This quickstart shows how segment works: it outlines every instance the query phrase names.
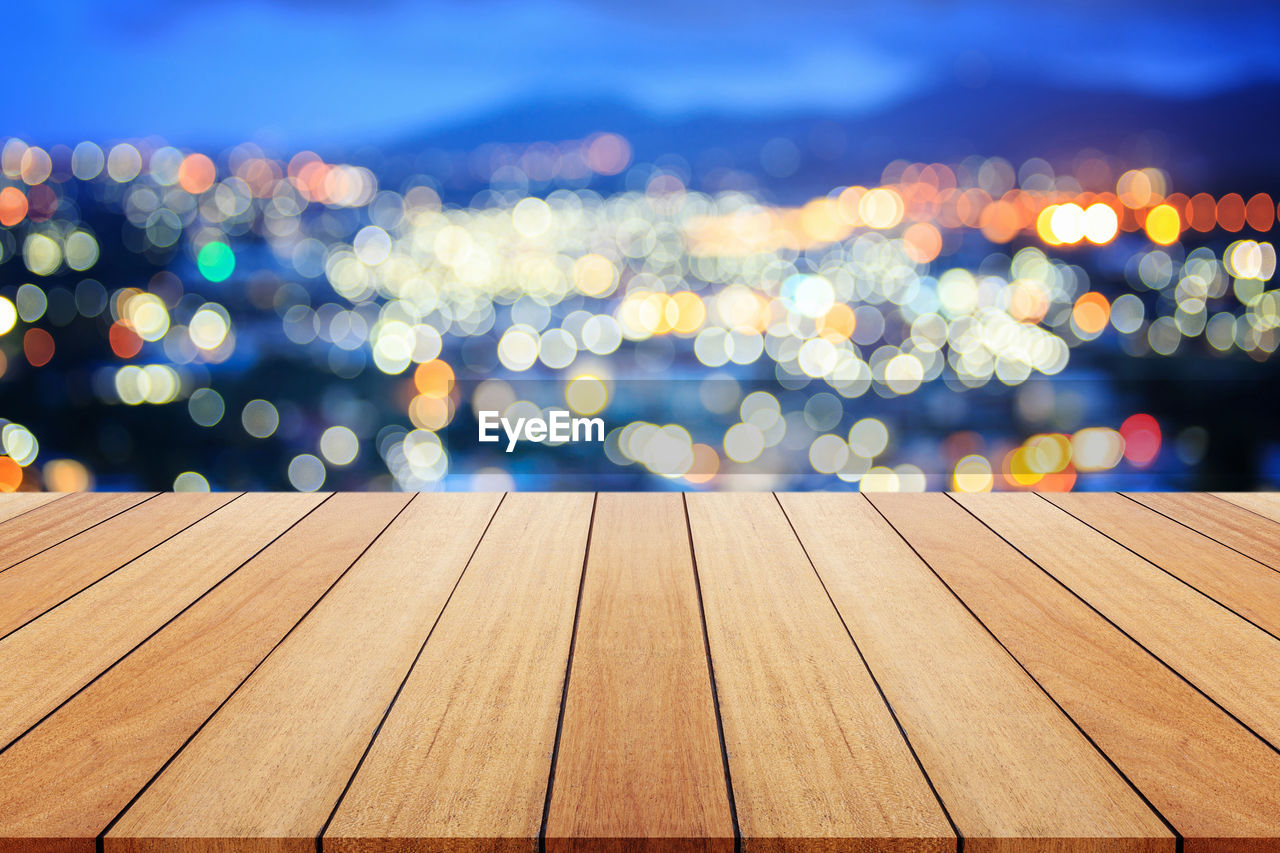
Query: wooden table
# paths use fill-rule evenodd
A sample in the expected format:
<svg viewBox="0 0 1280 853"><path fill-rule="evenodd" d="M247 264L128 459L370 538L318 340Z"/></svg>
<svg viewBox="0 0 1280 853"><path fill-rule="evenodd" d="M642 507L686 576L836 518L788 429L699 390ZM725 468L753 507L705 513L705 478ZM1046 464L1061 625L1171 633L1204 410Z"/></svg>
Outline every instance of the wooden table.
<svg viewBox="0 0 1280 853"><path fill-rule="evenodd" d="M0 850L563 851L1158 850L1280 850L1280 495L426 494L19 494L0 498Z"/></svg>

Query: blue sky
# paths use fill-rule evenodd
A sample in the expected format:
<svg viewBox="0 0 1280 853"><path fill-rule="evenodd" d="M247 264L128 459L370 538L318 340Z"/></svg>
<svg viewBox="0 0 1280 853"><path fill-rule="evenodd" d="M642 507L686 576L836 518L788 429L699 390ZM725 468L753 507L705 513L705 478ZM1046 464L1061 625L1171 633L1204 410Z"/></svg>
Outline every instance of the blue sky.
<svg viewBox="0 0 1280 853"><path fill-rule="evenodd" d="M1179 0L1073 0L1056 4L1013 0L866 0L859 2L721 0L650 0L644 4L579 0L538 3L485 0L415 3L404 0L271 0L189 0L180 4L158 0L8 0L5 53L8 78L0 93L0 136L16 134L51 142L157 135L192 146L259 138L291 145L377 141L406 131L438 127L527 98L611 98L662 114L709 110L767 115L798 110L863 113L956 79L958 73L1074 86L1193 97L1251 82L1280 81L1280 4L1255 0L1209 4Z"/></svg>

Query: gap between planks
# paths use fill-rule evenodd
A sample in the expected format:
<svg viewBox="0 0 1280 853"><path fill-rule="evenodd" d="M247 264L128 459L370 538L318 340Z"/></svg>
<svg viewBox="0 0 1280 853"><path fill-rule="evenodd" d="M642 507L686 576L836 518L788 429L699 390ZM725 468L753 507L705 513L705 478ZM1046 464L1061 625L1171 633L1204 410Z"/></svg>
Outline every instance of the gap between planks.
<svg viewBox="0 0 1280 853"><path fill-rule="evenodd" d="M895 737L905 747L909 770L898 779L898 785L917 774L924 798L918 800L917 816L928 815L927 801L936 807L948 805L962 831L967 827L966 844L977 849L989 843L992 849L1016 849L1015 837L1021 830L1012 812L1002 814L983 812L983 802L966 800L971 795L946 766L946 745L958 743L960 729L936 702L924 702L917 695L918 685L900 671L902 655L894 649L909 651L920 639L901 634L903 625L888 625L883 631L868 628L880 617L862 599L888 594L885 604L892 604L896 595L899 606L919 607L925 600L939 605L945 600L929 590L930 577L942 581L943 594L953 596L966 612L956 615L949 629L962 647L970 647L976 657L954 660L970 669L957 671L951 696L964 696L965 684L1015 684L1025 671L1052 698L1061 717L1095 742L1101 754L1142 792L1167 783L1162 768L1143 763L1145 754L1133 748L1142 739L1107 730L1098 707L1110 707L1122 715L1136 713L1125 701L1135 701L1133 687L1116 682L1107 689L1131 698L1100 697L1084 687L1084 674L1051 656L1046 658L1035 643L1027 620L1008 608L1014 600L985 598L987 590L975 586L966 592L955 573L961 569L945 552L931 552L920 543L929 541L928 532L918 527L909 533L901 515L896 518L889 512L892 501L926 500L919 496L873 499L880 515L857 515L859 506L870 507L865 498L854 496L849 507L860 520L854 527L895 561L911 559L900 553L905 548L917 556L926 572L911 583L922 583L918 588L905 587L901 593L886 589L881 582L869 586L848 587L847 568L841 560L828 555L849 552L850 543L837 537L829 545L817 548L816 562L803 549L803 542L830 533L805 521L805 513L798 513L801 530L793 530L782 505L813 500L819 505L832 497L771 496L781 521L788 522L780 540L763 548L739 534L736 540L711 507L718 503L734 503L728 496L690 495L685 500L663 501L663 496L593 496L591 515L604 510L598 530L593 516L582 539L578 576L567 574L556 597L545 598L548 628L572 613L571 625L552 646L563 649L558 680L554 675L545 679L556 689L554 696L533 691L529 695L546 695L531 702L543 708L543 736L531 739L547 751L542 785L513 790L508 779L470 780L461 786L455 803L488 796L499 789L528 804L529 811L509 810L508 830L502 835L471 834L475 846L491 849L493 842L522 850L546 847L592 847L592 849L630 849L653 835L644 827L656 826L661 850L688 844L692 850L739 845L746 849L803 846L826 850L832 839L809 835L807 829L793 820L789 825L785 791L769 790L777 782L753 771L752 757L743 746L761 740L762 733L783 739L771 747L784 750L774 756L793 761L812 761L798 742L786 744L787 734L776 729L776 723L751 708L750 685L742 678L742 671L758 671L759 661L744 655L734 627L725 620L725 612L738 606L724 590L742 591L739 570L725 562L717 548L735 555L755 571L773 577L775 585L761 588L754 600L768 611L761 625L750 625L765 638L791 636L797 625L810 623L792 621L798 618L795 611L768 609L778 603L766 600L773 594L793 595L776 584L778 578L790 578L800 589L813 582L802 580L805 571L818 581L825 608L819 606L819 619L835 619L844 638L829 649L837 657L854 654L850 666L864 669L872 678L859 689L875 701L887 703L890 716L883 746L891 752ZM457 730L447 717L424 715L419 703L429 700L425 676L416 676L420 662L434 677L450 680L484 704L495 701L493 682L472 667L460 666L431 648L433 625L417 648L417 657L397 670L393 666L375 679L395 694L384 704L385 712L370 715L358 708L364 722L348 727L351 717L334 717L331 746L336 768L328 778L336 780L319 785L293 783L295 794L307 802L298 814L302 829L264 823L252 831L267 845L263 849L276 849L289 833L296 833L299 849L314 849L318 842L327 849L376 849L399 840L428 842L423 849L458 849L466 833L454 833L458 825L421 815L400 826L375 813L382 798L398 795L385 774L402 770L394 765L395 748L378 746L384 734L397 738L402 747L422 742L418 733L422 725L439 733ZM1073 620L1068 629L1096 644L1132 680L1155 695L1174 697L1184 710L1179 720L1197 720L1198 732L1203 732L1200 758L1211 764L1224 756L1254 753L1250 763L1256 774L1279 781L1275 751L1247 730L1224 707L1245 716L1260 713L1265 719L1270 709L1257 710L1257 700L1247 701L1216 681L1202 660L1184 650L1176 655L1168 650L1159 657L1136 640L1147 636L1146 624L1090 583L1088 576L1069 574L1070 567L1027 544L1027 526L991 501L958 498L966 509L986 517L973 529L994 560L1008 562L1008 571L1022 577L1024 561L1033 567L1028 577L1047 577L1049 586L1037 587L1037 594L1052 598L1053 590L1066 590L1062 611ZM1269 577L1262 571L1280 576L1259 561L1266 543L1243 534L1239 522L1243 517L1274 524L1238 500L1214 497L1215 507L1226 506L1228 522L1218 521L1218 534L1228 543L1201 533L1187 520L1187 504L1160 503L1164 499L1145 495L1126 497L1125 513L1094 516L1088 522L1067 513L1087 514L1083 498L1065 497L1057 507L1032 496L1017 496L1039 503L1040 508L1028 510L1039 525L1056 542L1068 536L1082 537L1094 559L1117 566L1147 589L1173 602L1194 620L1211 613L1210 621L1235 638L1234 643L1261 655L1266 648L1248 630L1265 637L1258 625L1270 625L1271 611L1258 609L1266 606L1265 600L1250 603L1245 585L1235 574L1203 574L1204 559L1176 561L1177 549L1155 537L1144 540L1133 534L1142 526L1124 528L1134 512L1158 527L1163 522L1170 543L1181 542L1202 557L1238 561L1241 567L1254 566L1255 580L1264 584ZM310 677L290 681L302 677L288 665L290 661L306 663L308 652L324 642L320 628L308 626L309 619L341 621L338 615L326 616L332 610L354 606L352 596L333 598L346 580L355 584L360 574L343 574L148 781L145 795L136 798L104 840L108 848L142 849L164 839L188 844L194 829L209 832L206 841L244 839L250 832L236 824L229 832L225 814L218 805L194 799L180 819L197 823L172 824L173 814L162 814L151 803L180 801L183 792L212 785L214 790L229 779L249 782L240 793L243 809L255 803L252 791L262 791L262 771L254 771L252 761L242 766L217 764L228 745L262 743L265 731L222 714L271 706L270 684L311 685ZM655 609L664 614L661 623L680 640L673 649L660 649L653 637L642 644L649 655L647 672L659 671L674 678L667 699L677 701L688 696L698 697L687 706L696 716L696 731L699 733L694 764L682 763L687 757L662 752L662 744L644 755L657 763L676 761L647 781L645 778L621 779L617 767L580 746L593 736L602 742L608 742L610 719L627 718L638 731L648 731L644 739L652 745L661 728L658 717L646 717L642 703L624 702L616 707L592 707L592 684L612 683L641 664L617 660L618 639L609 635L610 625L597 620L597 612L614 612L607 588L596 583L603 576L634 584L643 579L627 576L629 561L661 564L656 575L674 583L678 594ZM1251 790L1234 804L1235 812L1209 813L1189 805L1188 800L1162 796L1146 802L1158 809L1160 817L1168 817L1189 851L1218 849L1228 843L1247 844L1251 849L1274 849L1269 841L1277 830L1266 819L1249 823L1274 800L1250 801ZM671 772L686 773L681 795L703 804L693 810L703 817L686 824L672 822L672 815L610 812L605 798L569 800L569 793L589 789L593 777L603 774L622 786L613 792L657 790L656 780ZM159 500L133 503L122 512L92 521L81 529L23 558L17 565L62 547L69 554L77 537L83 554L95 535L106 541L114 523L119 528L130 515ZM460 569L449 597L438 607L436 622L450 614L453 592L465 586L467 596L482 609L489 606L488 622L449 617L451 621L466 628L494 624L493 617L504 609L476 596L474 584L467 580L470 563ZM1134 850L1146 845L1150 850L1162 845L1160 826L1142 822L1143 808L1129 808ZM17 742L18 749L29 740L38 745L46 729L72 708L86 708L82 697L102 682L98 678L56 708L62 709ZM501 531L498 545L517 549L528 545L529 538L550 535L548 553L561 553L553 545L554 535L524 525ZM545 675L555 671L555 659L561 655L529 657L533 652L513 637L506 647L511 659L524 662ZM942 812L935 813L943 821L917 837L920 843L936 843L935 849L956 849L957 840ZM768 512L748 507L737 510L755 530L782 532ZM822 670L798 673L805 690L830 691L834 673ZM1079 849L1114 849L1115 836L1108 842L1104 831L1092 837L1086 821L1077 836ZM605 547L608 530L648 532L629 541L629 546ZM988 642L973 634L971 624L1000 641L1000 652L983 651ZM148 638L128 652L122 662L133 656L145 658L149 645L165 635ZM111 569L81 594L103 595L97 588L125 568ZM497 562L477 571L489 579L481 587L497 582L511 583L493 570ZM668 583L657 587L632 586L633 594L672 593ZM1071 795L1055 801L1045 797L1043 807L1052 810L1071 807ZM1229 618L1247 624L1242 616L1253 622L1245 632L1214 614L1218 606ZM207 522L199 519L143 554L155 552L182 533ZM993 663L1006 653L1022 668L1013 672ZM1040 835L1055 834L1056 849L1067 849L1062 831L1040 829ZM391 529L384 527L363 546L370 551ZM523 587L508 587L505 607L526 591ZM547 497L522 499L527 513L538 515L534 505ZM1234 825L1256 835L1231 839L1229 830ZM383 774L381 787L361 775L366 770ZM56 504L41 506L13 516L8 521L21 521L32 513ZM467 747L485 752L496 745L470 742ZM472 557L484 546L488 533L479 534ZM911 743L921 752L921 766L912 762ZM1219 792L1206 781L1200 793L1207 797ZM1003 538L981 539L996 525ZM827 724L815 715L810 723L820 731ZM412 769L409 774L429 772L430 762ZM1050 568L1029 562L1027 549ZM105 680L120 687L127 684L119 675ZM974 700L988 700L981 688L973 690ZM49 614L75 600L76 595L54 606ZM340 769L356 761L356 770L344 774ZM0 752L0 773L10 755ZM398 796L413 797L413 791L400 788ZM995 818L1015 821L1012 825L989 822ZM446 643L455 652L464 651L456 642ZM946 496L935 496L953 507L957 504ZM645 504L650 500L660 511L647 511ZM894 523L879 529L878 517ZM630 633L645 627L643 621L634 623ZM851 832L838 837L867 839ZM355 730L348 745L342 734ZM868 816L856 817L856 810L845 815L858 821ZM1108 796L1124 799L1120 788ZM1138 568L1147 563L1158 575ZM556 522L544 524L561 534ZM499 739L499 747L510 747L510 741ZM479 822L471 824L473 830L484 830ZM92 668L92 663L80 666L83 673ZM1151 720L1140 720L1144 725L1158 726ZM1230 779L1230 768L1218 767ZM391 656L404 661L404 651ZM977 761L983 758L981 751L972 753ZM1184 765L1184 771L1192 771L1195 763ZM321 678L324 674L311 670L311 676ZM965 521L961 528L975 524L975 520ZM210 519L227 508L216 508ZM675 525L675 535L663 528ZM867 648L859 652L859 637ZM580 739L578 732L595 732ZM286 797L278 802L297 805ZM1066 730L1057 737L1071 739ZM279 797L279 791L265 791L269 795ZM440 758L448 768L449 755ZM804 809L793 810L791 816L800 815ZM0 816L0 835L6 833ZM775 651L785 652L785 641ZM1025 810L1026 801L1014 804ZM1053 711L1043 719L1054 720ZM60 741L63 748L70 748L67 741ZM371 651L363 663L375 657ZM210 768L222 768L209 776ZM1120 705L1108 706L1106 702L1120 702ZM1247 675L1249 668L1236 670ZM111 696L99 691L94 696Z"/></svg>

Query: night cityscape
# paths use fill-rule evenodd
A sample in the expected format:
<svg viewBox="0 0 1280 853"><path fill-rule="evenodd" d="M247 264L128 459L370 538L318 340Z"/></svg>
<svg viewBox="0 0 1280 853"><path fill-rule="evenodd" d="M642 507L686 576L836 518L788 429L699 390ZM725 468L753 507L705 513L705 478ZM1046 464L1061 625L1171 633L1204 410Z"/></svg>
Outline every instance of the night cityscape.
<svg viewBox="0 0 1280 853"><path fill-rule="evenodd" d="M131 3L19 4L0 140L0 490L250 490L759 489L950 490L1247 489L1280 487L1280 291L1275 290L1280 116L1280 9L1269 4L1083 3L1051 10L1008 4L875 3L839 12L820 4L659 4L627 12L607 4L193 3ZM606 423L603 443L503 446L476 443L478 411L533 418L557 406Z"/></svg>

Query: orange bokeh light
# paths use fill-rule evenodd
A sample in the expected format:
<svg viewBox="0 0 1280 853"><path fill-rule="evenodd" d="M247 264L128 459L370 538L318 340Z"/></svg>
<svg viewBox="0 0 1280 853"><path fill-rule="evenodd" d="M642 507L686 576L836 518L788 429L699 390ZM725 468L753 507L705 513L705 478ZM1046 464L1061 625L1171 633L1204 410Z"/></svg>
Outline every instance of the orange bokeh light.
<svg viewBox="0 0 1280 853"><path fill-rule="evenodd" d="M118 321L111 326L108 334L109 344L114 354L118 357L124 359L133 358L141 351L143 340L139 335L122 322Z"/></svg>
<svg viewBox="0 0 1280 853"><path fill-rule="evenodd" d="M14 492L19 488L23 480L23 468L9 456L0 456L0 492Z"/></svg>
<svg viewBox="0 0 1280 853"><path fill-rule="evenodd" d="M1254 230L1262 232L1270 230L1275 223L1276 211L1271 197L1265 193L1260 193L1253 196L1246 205L1245 215L1249 227Z"/></svg>
<svg viewBox="0 0 1280 853"><path fill-rule="evenodd" d="M1078 328L1087 334L1094 335L1099 334L1106 326L1110 318L1110 303L1102 294L1094 291L1081 295L1073 307L1072 318Z"/></svg>
<svg viewBox="0 0 1280 853"><path fill-rule="evenodd" d="M908 257L917 263L927 263L937 258L941 251L942 245L941 234L934 225L924 222L917 222L907 228L903 236L903 248Z"/></svg>
<svg viewBox="0 0 1280 853"><path fill-rule="evenodd" d="M452 367L447 363L438 359L434 359L418 365L414 374L414 384L421 395L428 397L440 398L448 396L453 388L455 377Z"/></svg>
<svg viewBox="0 0 1280 853"><path fill-rule="evenodd" d="M832 341L849 339L856 328L856 315L851 307L843 303L837 303L823 316L819 318L816 325L818 333L825 338Z"/></svg>
<svg viewBox="0 0 1280 853"><path fill-rule="evenodd" d="M1034 324L1040 322L1046 315L1050 304L1049 299L1043 288L1037 281L1021 281L1010 284L1009 305L1008 311L1020 322Z"/></svg>
<svg viewBox="0 0 1280 853"><path fill-rule="evenodd" d="M34 367L41 367L49 363L55 353L55 344L52 335L44 329L34 328L26 330L23 340L24 353L29 363Z"/></svg>
<svg viewBox="0 0 1280 853"><path fill-rule="evenodd" d="M1243 197L1235 192L1222 197L1218 202L1216 215L1218 226L1230 232L1238 232L1244 227L1246 220L1246 207Z"/></svg>
<svg viewBox="0 0 1280 853"><path fill-rule="evenodd" d="M207 191L213 184L216 178L216 169L211 159L204 154L194 153L185 157L178 169L178 182L182 189L191 194L198 194Z"/></svg>
<svg viewBox="0 0 1280 853"><path fill-rule="evenodd" d="M1189 200L1186 210L1186 215L1190 227L1199 232L1204 233L1212 230L1216 224L1216 201L1209 193L1198 193Z"/></svg>
<svg viewBox="0 0 1280 853"><path fill-rule="evenodd" d="M1022 226L1022 219L1018 209L1012 202L1001 200L988 205L982 212L979 222L980 227L985 238L994 243L1007 243L1014 239Z"/></svg>
<svg viewBox="0 0 1280 853"><path fill-rule="evenodd" d="M6 187L0 191L0 225L11 227L17 225L26 217L29 207L26 195L16 187Z"/></svg>
<svg viewBox="0 0 1280 853"><path fill-rule="evenodd" d="M708 445L701 443L697 443L692 446L693 456L693 461L688 471L684 475L686 480L694 484L704 484L713 479L717 473L720 465L720 459L715 449Z"/></svg>

